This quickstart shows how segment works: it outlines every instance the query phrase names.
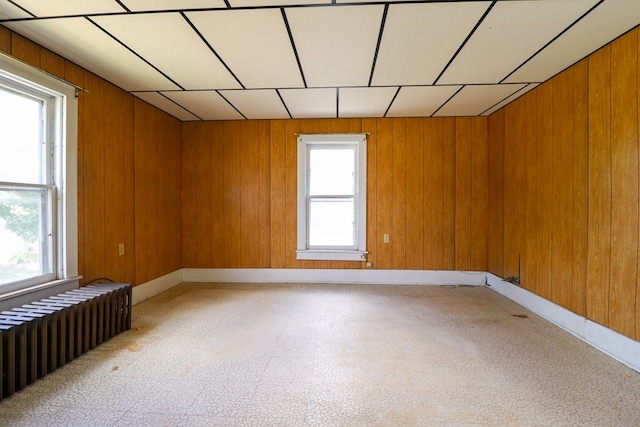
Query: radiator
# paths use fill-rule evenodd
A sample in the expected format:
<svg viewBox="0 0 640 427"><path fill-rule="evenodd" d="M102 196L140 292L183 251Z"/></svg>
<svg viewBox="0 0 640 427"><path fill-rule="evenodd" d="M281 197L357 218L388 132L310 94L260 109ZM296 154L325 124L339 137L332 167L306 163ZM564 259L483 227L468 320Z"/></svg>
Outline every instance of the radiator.
<svg viewBox="0 0 640 427"><path fill-rule="evenodd" d="M102 283L82 287L9 310L0 312L0 365L2 369L2 381L0 381L0 400L11 395L121 332L131 328L131 312L132 288L130 284Z"/></svg>

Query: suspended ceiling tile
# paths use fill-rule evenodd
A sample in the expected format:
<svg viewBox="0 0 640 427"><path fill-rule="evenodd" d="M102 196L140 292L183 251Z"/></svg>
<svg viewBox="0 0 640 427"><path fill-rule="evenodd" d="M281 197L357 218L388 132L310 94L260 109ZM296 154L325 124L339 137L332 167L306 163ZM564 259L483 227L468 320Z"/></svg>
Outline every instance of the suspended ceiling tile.
<svg viewBox="0 0 640 427"><path fill-rule="evenodd" d="M390 6L388 12L374 73L372 85L432 85L436 79L492 2L486 2L464 3L405 4Z"/></svg>
<svg viewBox="0 0 640 427"><path fill-rule="evenodd" d="M288 8L286 12L308 87L364 86L368 85L384 7L380 5L364 6Z"/></svg>
<svg viewBox="0 0 640 427"><path fill-rule="evenodd" d="M288 109L293 119L302 118L336 118L337 114L336 110L337 106L337 92L335 88L314 88L310 89L283 89L279 90L280 94Z"/></svg>
<svg viewBox="0 0 640 427"><path fill-rule="evenodd" d="M127 91L169 90L178 89L176 85L90 22L83 18L67 18L63 19L38 20L19 23L19 27L15 31L92 72ZM7 28L14 29L14 23L6 23Z"/></svg>
<svg viewBox="0 0 640 427"><path fill-rule="evenodd" d="M449 99L454 94L460 89L460 86L425 86L421 87L402 87L392 104L386 116L387 117L429 117Z"/></svg>
<svg viewBox="0 0 640 427"><path fill-rule="evenodd" d="M339 117L343 118L354 117L383 117L392 100L398 89L397 87L367 87L363 88L341 88L339 91Z"/></svg>
<svg viewBox="0 0 640 427"><path fill-rule="evenodd" d="M170 10L183 9L183 10L190 9L219 8L225 9L227 7L224 0L182 0L178 2L175 0L120 0L126 7L132 11Z"/></svg>
<svg viewBox="0 0 640 427"><path fill-rule="evenodd" d="M187 21L179 13L156 13L152 14L142 14L96 17L91 19L156 67L183 88L192 90L205 89L219 89L240 88L239 83L201 39L193 30ZM144 31L139 30L144 27Z"/></svg>
<svg viewBox="0 0 640 427"><path fill-rule="evenodd" d="M433 116L478 116L498 103L502 101L524 87L524 84L501 85L474 85L466 86L461 90L440 109Z"/></svg>
<svg viewBox="0 0 640 427"><path fill-rule="evenodd" d="M223 96L232 104L248 119L283 119L290 118L280 98L275 90L230 90L226 91L220 91L221 95Z"/></svg>
<svg viewBox="0 0 640 427"><path fill-rule="evenodd" d="M238 10L195 12L186 14L189 18L246 88L281 88L304 87L299 69L280 9L264 9L262 10Z"/></svg>
<svg viewBox="0 0 640 427"><path fill-rule="evenodd" d="M200 119L164 96L156 92L133 92L132 94L154 106L183 121L196 121Z"/></svg>
<svg viewBox="0 0 640 427"><path fill-rule="evenodd" d="M11 3L7 2L0 2L0 20L5 19L13 19L28 18L32 17L31 15Z"/></svg>
<svg viewBox="0 0 640 427"><path fill-rule="evenodd" d="M541 48L588 11L599 0L564 0L546 1L531 0L498 2L437 83L442 84L498 83Z"/></svg>
<svg viewBox="0 0 640 427"><path fill-rule="evenodd" d="M617 37L634 27L640 22L640 0L607 0L541 52L508 77L504 82L542 82L582 59Z"/></svg>
<svg viewBox="0 0 640 427"><path fill-rule="evenodd" d="M536 87L540 85L536 83L532 83L527 85L523 88L496 105L483 113L481 115L489 115L497 111L501 108L505 106L513 101L518 98L522 96Z"/></svg>
<svg viewBox="0 0 640 427"><path fill-rule="evenodd" d="M15 3L32 13L38 17L80 15L102 13L123 13L127 11L114 0L85 0L81 1L75 0L14 0Z"/></svg>
<svg viewBox="0 0 640 427"><path fill-rule="evenodd" d="M195 115L204 120L242 120L243 118L236 110L215 91L174 91L161 93Z"/></svg>
<svg viewBox="0 0 640 427"><path fill-rule="evenodd" d="M280 6L303 5L310 5L327 4L331 4L331 0L229 0L230 5L233 7L248 7L271 6Z"/></svg>

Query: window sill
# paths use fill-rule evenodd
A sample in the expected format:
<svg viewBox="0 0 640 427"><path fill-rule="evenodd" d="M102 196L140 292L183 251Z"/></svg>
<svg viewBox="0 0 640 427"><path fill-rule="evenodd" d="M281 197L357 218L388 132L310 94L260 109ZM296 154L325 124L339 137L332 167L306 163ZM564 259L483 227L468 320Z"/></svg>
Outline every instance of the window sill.
<svg viewBox="0 0 640 427"><path fill-rule="evenodd" d="M342 251L338 250L296 250L297 260L325 260L348 261L366 261L368 251L362 251L346 250Z"/></svg>
<svg viewBox="0 0 640 427"><path fill-rule="evenodd" d="M81 276L76 276L68 278L56 280L15 290L13 291L2 293L2 289L0 286L0 310L7 310L19 305L26 304L43 298L70 290L78 287Z"/></svg>

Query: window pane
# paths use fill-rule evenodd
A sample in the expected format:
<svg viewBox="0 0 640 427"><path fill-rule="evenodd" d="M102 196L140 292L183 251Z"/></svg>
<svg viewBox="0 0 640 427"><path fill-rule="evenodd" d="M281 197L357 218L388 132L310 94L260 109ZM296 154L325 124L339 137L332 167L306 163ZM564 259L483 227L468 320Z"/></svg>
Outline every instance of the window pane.
<svg viewBox="0 0 640 427"><path fill-rule="evenodd" d="M354 195L355 149L351 148L311 148L309 154L309 195Z"/></svg>
<svg viewBox="0 0 640 427"><path fill-rule="evenodd" d="M354 246L354 199L311 199L309 205L309 247L328 246Z"/></svg>
<svg viewBox="0 0 640 427"><path fill-rule="evenodd" d="M45 184L44 161L45 145L42 130L43 104L41 100L31 97L0 87L0 153L9 153L10 155L0 155L0 181Z"/></svg>
<svg viewBox="0 0 640 427"><path fill-rule="evenodd" d="M48 212L48 189L4 189L0 188L0 248L0 285L21 280L51 272L49 257L49 240L45 225Z"/></svg>

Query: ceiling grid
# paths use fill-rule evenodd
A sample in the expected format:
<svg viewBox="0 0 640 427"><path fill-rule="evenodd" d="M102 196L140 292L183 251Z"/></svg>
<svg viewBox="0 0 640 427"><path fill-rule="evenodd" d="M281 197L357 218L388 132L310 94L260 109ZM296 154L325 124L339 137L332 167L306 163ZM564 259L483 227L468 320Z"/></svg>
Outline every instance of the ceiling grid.
<svg viewBox="0 0 640 427"><path fill-rule="evenodd" d="M182 121L307 118L473 116L489 115L626 32L640 24L640 0L180 0L48 0L9 0L0 2L0 24L70 60Z"/></svg>

